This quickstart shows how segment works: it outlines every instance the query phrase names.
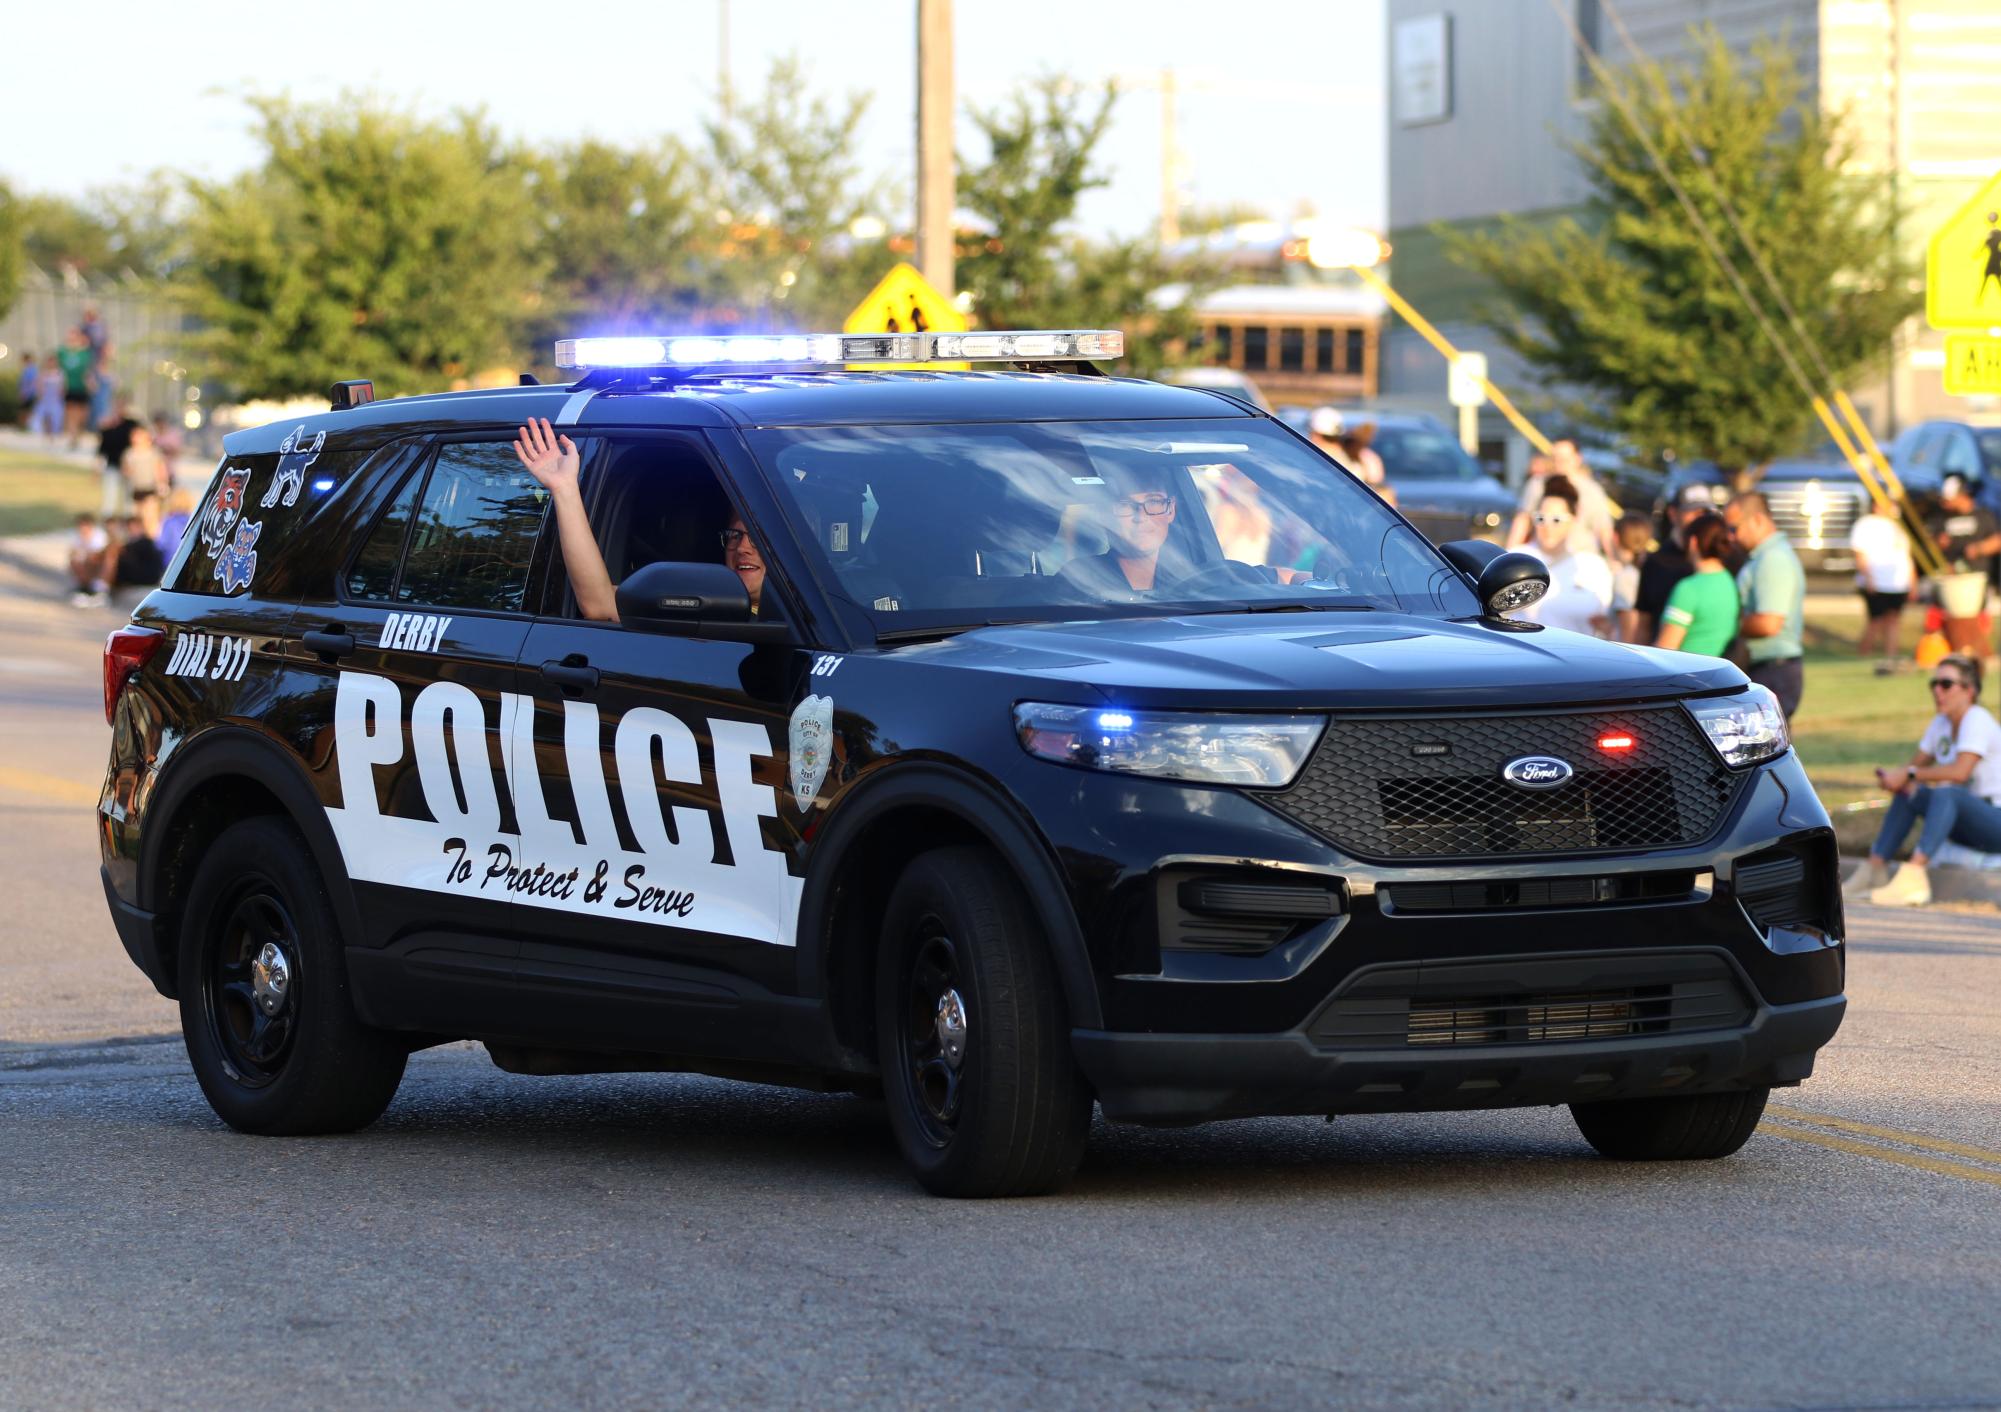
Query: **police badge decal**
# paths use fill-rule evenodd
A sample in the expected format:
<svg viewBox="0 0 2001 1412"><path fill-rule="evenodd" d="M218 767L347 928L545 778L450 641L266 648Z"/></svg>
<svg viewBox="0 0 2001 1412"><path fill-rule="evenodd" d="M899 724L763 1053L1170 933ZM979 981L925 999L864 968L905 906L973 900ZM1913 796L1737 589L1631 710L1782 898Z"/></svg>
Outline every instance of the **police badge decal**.
<svg viewBox="0 0 2001 1412"><path fill-rule="evenodd" d="M831 760L833 703L831 696L808 695L796 707L790 719L789 736L789 766L791 789L802 813L810 808L825 777Z"/></svg>

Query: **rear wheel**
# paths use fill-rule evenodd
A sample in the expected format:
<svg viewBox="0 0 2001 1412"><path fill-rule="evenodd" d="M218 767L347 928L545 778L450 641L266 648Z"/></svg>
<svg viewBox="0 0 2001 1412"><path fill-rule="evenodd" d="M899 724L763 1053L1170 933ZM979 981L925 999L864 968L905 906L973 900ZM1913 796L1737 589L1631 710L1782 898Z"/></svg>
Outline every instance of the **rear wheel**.
<svg viewBox="0 0 2001 1412"><path fill-rule="evenodd" d="M1756 1128L1770 1093L1767 1087L1747 1091L1571 1104L1572 1115L1583 1136L1602 1156L1622 1160L1695 1160L1719 1158L1738 1152Z"/></svg>
<svg viewBox="0 0 2001 1412"><path fill-rule="evenodd" d="M1093 1101L1071 1053L1067 1016L1054 967L1015 879L991 853L977 848L950 848L923 855L908 867L888 903L877 975L877 1028L886 1104L900 1148L921 1184L936 1195L982 1197L1042 1194L1060 1187L1082 1159Z"/></svg>
<svg viewBox="0 0 2001 1412"><path fill-rule="evenodd" d="M301 1134L352 1131L374 1121L393 1099L408 1053L394 1037L363 1027L352 1011L340 936L329 899L305 841L287 820L265 817L236 823L211 842L195 873L181 927L178 973L184 1039L195 1075L213 1109L234 1128L259 1134Z"/></svg>

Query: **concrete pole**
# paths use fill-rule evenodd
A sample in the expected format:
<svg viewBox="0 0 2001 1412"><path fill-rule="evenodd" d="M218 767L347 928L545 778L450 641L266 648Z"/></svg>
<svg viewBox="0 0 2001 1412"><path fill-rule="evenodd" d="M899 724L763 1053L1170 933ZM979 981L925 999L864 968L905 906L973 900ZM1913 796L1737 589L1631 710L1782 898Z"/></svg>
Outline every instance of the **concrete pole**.
<svg viewBox="0 0 2001 1412"><path fill-rule="evenodd" d="M917 98L917 251L919 272L948 299L955 294L954 250L955 172L953 144L954 110L951 0L917 0L918 15Z"/></svg>
<svg viewBox="0 0 2001 1412"><path fill-rule="evenodd" d="M1161 103L1161 180L1160 241L1164 247L1171 246L1180 240L1178 205L1178 164L1176 98L1176 78L1173 68L1163 68L1159 80Z"/></svg>

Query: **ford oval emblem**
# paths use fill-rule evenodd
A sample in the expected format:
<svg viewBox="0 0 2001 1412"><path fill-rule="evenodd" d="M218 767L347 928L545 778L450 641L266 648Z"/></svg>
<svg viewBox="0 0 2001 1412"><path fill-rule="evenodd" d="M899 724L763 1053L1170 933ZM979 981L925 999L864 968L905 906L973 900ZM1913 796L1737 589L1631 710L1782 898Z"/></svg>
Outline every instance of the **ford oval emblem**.
<svg viewBox="0 0 2001 1412"><path fill-rule="evenodd" d="M1521 787L1535 789L1552 789L1569 782L1574 776L1573 767L1564 760L1547 756L1526 756L1509 762L1501 769L1504 780Z"/></svg>

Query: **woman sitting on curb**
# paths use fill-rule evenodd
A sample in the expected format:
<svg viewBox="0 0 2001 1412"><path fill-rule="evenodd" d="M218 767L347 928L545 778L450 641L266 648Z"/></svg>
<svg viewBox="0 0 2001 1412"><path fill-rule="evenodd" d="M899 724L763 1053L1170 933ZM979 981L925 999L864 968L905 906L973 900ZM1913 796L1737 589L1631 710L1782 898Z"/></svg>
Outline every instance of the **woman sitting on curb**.
<svg viewBox="0 0 2001 1412"><path fill-rule="evenodd" d="M1894 796L1869 858L1844 887L1845 896L1882 905L1924 906L1932 899L1927 863L1948 840L1984 852L2001 852L2001 724L1980 704L1981 666L1975 657L1955 653L1940 660L1929 683L1939 714L1930 723L1912 760L1904 766L1876 769L1877 781ZM1893 879L1885 879L1886 863L1918 818L1925 823L1915 849Z"/></svg>

